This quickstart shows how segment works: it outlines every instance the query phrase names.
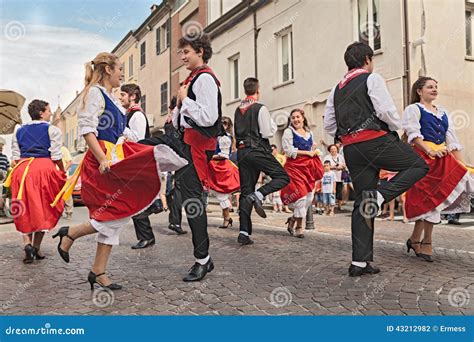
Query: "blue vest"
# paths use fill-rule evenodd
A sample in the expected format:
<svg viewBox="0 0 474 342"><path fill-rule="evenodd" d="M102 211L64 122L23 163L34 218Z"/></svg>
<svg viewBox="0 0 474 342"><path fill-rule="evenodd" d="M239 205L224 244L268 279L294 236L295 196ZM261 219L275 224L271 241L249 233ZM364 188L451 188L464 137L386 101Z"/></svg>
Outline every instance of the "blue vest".
<svg viewBox="0 0 474 342"><path fill-rule="evenodd" d="M421 133L423 136L425 141L429 141L437 144L441 144L445 142L446 138L446 133L449 126L447 114L445 112L440 119L431 113L427 111L421 106L417 104L421 114L420 119Z"/></svg>
<svg viewBox="0 0 474 342"><path fill-rule="evenodd" d="M313 144L312 134L310 132L310 135L308 139L307 140L305 139L301 136L292 131L293 135L293 146L299 150L310 151L311 151Z"/></svg>
<svg viewBox="0 0 474 342"><path fill-rule="evenodd" d="M50 124L47 122L41 122L43 123L35 124L25 125L21 127L17 130L16 136L17 140L20 150L20 157L23 158L35 157L36 158L50 158L51 155L49 149L51 147L51 143L48 130L49 130Z"/></svg>
<svg viewBox="0 0 474 342"><path fill-rule="evenodd" d="M122 135L125 129L127 120L126 117L122 112L113 102L103 90L99 88L102 94L105 101L105 108L103 113L99 117L99 123L97 128L98 132L97 140L103 140L108 141L115 144L120 136Z"/></svg>

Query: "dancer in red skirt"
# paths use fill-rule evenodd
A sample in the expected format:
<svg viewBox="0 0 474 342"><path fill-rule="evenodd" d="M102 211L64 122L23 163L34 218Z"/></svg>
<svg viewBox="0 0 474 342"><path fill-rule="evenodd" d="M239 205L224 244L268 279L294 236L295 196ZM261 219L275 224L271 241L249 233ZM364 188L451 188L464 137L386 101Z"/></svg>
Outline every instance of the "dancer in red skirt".
<svg viewBox="0 0 474 342"><path fill-rule="evenodd" d="M23 236L25 255L24 263L32 263L34 259L40 260L46 258L39 252L44 233L53 229L61 216L64 206L62 200L54 209L50 205L56 194L64 185L66 178L62 162L62 134L59 128L48 124L52 114L48 103L41 100L33 100L28 107L28 112L33 121L22 126L13 134L12 149L13 170L3 185L11 187L12 195L12 204L11 208L16 228Z"/></svg>
<svg viewBox="0 0 474 342"><path fill-rule="evenodd" d="M152 204L159 193L160 187L159 171L172 171L178 169L187 163L167 146L162 145L153 147L126 141L124 137L131 136L126 125L126 114L119 101L112 94L112 89L120 86L122 67L118 58L113 54L104 52L97 55L92 62L86 64L85 88L82 92L82 101L78 113L79 134L83 136L89 148L79 169L82 183L81 196L89 211L90 221L73 227L61 227L53 237L59 236L58 251L64 261L69 262L69 250L76 239L89 234L96 234L97 248L95 260L88 278L92 290L95 283L113 290L121 289L121 285L112 282L105 273L108 260L113 245L119 245L119 231L128 223L130 218L142 212ZM57 197L68 196L79 174L75 174Z"/></svg>
<svg viewBox="0 0 474 342"><path fill-rule="evenodd" d="M320 159L313 147L313 135L309 127L308 122L302 109L293 109L290 114L288 128L284 131L282 139L283 149L288 157L284 167L290 178L290 183L281 190L282 201L286 205L294 202L294 210L293 214L286 222L288 231L290 235L294 235L299 238L304 238L304 233L303 220L306 216L308 208L311 206L316 181L321 179L323 174L323 167Z"/></svg>
<svg viewBox="0 0 474 342"><path fill-rule="evenodd" d="M214 155L209 164L209 187L216 192L216 196L223 212L224 222L219 228L225 229L232 225L233 221L230 215L231 202L230 197L232 193L240 189L240 182L238 168L229 158L232 151L233 139L231 135L233 128L232 120L228 117L222 117L222 123L225 131L224 135L218 137L217 142L217 147Z"/></svg>
<svg viewBox="0 0 474 342"><path fill-rule="evenodd" d="M417 256L429 262L432 262L432 233L434 225L441 221L441 213L446 214L470 212L470 197L474 191L474 185L473 168L465 164L461 152L461 148L448 112L442 107L433 104L438 95L437 81L429 77L421 77L413 84L411 94L411 104L405 109L402 124L409 141L430 168L428 174L414 185L406 194L406 215L409 220L416 222L411 237L406 242L408 253L412 248Z"/></svg>

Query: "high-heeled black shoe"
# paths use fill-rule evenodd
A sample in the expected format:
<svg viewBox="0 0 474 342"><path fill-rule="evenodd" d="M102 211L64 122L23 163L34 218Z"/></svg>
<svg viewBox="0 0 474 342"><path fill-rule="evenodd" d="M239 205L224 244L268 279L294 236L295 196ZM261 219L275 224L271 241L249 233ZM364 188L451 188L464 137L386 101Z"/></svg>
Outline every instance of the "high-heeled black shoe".
<svg viewBox="0 0 474 342"><path fill-rule="evenodd" d="M68 252L63 250L60 248L62 241L63 238L66 237L73 241L75 239L68 235L69 227L70 226L64 226L59 229L57 233L52 236L53 239L57 237L57 236L61 237L57 247L58 252L62 259L68 264L70 260Z"/></svg>
<svg viewBox="0 0 474 342"><path fill-rule="evenodd" d="M287 225L287 229L288 233L292 236L294 235L294 229L293 227L296 220L295 220L293 216L291 216L286 220L285 224Z"/></svg>
<svg viewBox="0 0 474 342"><path fill-rule="evenodd" d="M227 219L224 219L224 221L223 225L219 226L219 228L224 229L226 229L230 227L228 226L232 227L233 221L233 219L231 218ZM227 224L224 223L227 222Z"/></svg>
<svg viewBox="0 0 474 342"><path fill-rule="evenodd" d="M33 246L34 250L35 258L37 260L42 260L46 258L43 254L43 256L41 256L38 254L39 250L39 249Z"/></svg>
<svg viewBox="0 0 474 342"><path fill-rule="evenodd" d="M108 285L104 285L97 280L97 276L98 277L105 274L105 271L104 273L96 274L91 271L90 271L88 276L88 280L90 284L92 290L94 289L94 285L96 282L99 286L112 290L119 290L123 288L122 285L120 285L116 283L112 283Z"/></svg>
<svg viewBox="0 0 474 342"><path fill-rule="evenodd" d="M419 253L417 253L413 246L415 244L420 244L421 246L421 242L412 242L411 239L408 239L406 242L407 249L407 253L409 253L412 248L414 252L417 257L419 257Z"/></svg>
<svg viewBox="0 0 474 342"><path fill-rule="evenodd" d="M418 255L417 256L423 259L428 262L433 262L431 255L429 255L422 253L418 253ZM427 243L421 242L421 245L431 245L431 243Z"/></svg>
<svg viewBox="0 0 474 342"><path fill-rule="evenodd" d="M27 244L24 248L25 254L25 258L23 259L23 263L25 264L29 264L33 262L35 257L35 249L31 244Z"/></svg>

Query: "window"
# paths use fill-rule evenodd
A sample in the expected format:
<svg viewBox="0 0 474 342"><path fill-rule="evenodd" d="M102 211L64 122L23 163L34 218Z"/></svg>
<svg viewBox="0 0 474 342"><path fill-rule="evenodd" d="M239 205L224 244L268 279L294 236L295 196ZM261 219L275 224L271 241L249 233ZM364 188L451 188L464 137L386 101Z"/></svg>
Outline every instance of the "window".
<svg viewBox="0 0 474 342"><path fill-rule="evenodd" d="M173 11L175 11L179 9L183 5L188 1L186 0L176 0L173 6Z"/></svg>
<svg viewBox="0 0 474 342"><path fill-rule="evenodd" d="M140 66L143 67L146 63L146 42L143 42L140 47Z"/></svg>
<svg viewBox="0 0 474 342"><path fill-rule="evenodd" d="M219 18L241 2L241 0L208 0L208 15L209 23L214 21Z"/></svg>
<svg viewBox="0 0 474 342"><path fill-rule="evenodd" d="M230 80L230 97L233 101L233 99L238 99L239 97L240 80L239 77L239 55L236 55L236 56L229 58Z"/></svg>
<svg viewBox="0 0 474 342"><path fill-rule="evenodd" d="M466 5L465 18L466 40L466 55L472 57L474 56L473 51L473 45L474 27L473 23L474 17L474 2L470 3L471 2L467 2Z"/></svg>
<svg viewBox="0 0 474 342"><path fill-rule="evenodd" d="M161 36L160 29L161 29L160 27L156 29L156 53L157 55L161 53Z"/></svg>
<svg viewBox="0 0 474 342"><path fill-rule="evenodd" d="M129 77L133 76L133 55L130 55L129 58Z"/></svg>
<svg viewBox="0 0 474 342"><path fill-rule="evenodd" d="M141 107L144 113L146 113L146 95L142 95L141 98L141 102L140 100Z"/></svg>
<svg viewBox="0 0 474 342"><path fill-rule="evenodd" d="M167 49L170 45L171 34L170 29L170 20L168 19L166 23L160 27L156 29L156 53L157 55Z"/></svg>
<svg viewBox="0 0 474 342"><path fill-rule="evenodd" d="M168 110L168 86L167 82L166 82L162 84L160 88L161 92L161 113L162 115L167 114Z"/></svg>
<svg viewBox="0 0 474 342"><path fill-rule="evenodd" d="M379 13L379 0L356 0L355 3L356 8L354 9L355 21L357 27L355 31L356 35L355 39L361 42L365 42L372 47L374 51L381 49L381 35Z"/></svg>
<svg viewBox="0 0 474 342"><path fill-rule="evenodd" d="M294 79L293 58L293 38L292 31L291 27L288 28L284 29L275 34L278 39L278 57L279 61L278 65L279 69L279 78L280 82L285 82Z"/></svg>

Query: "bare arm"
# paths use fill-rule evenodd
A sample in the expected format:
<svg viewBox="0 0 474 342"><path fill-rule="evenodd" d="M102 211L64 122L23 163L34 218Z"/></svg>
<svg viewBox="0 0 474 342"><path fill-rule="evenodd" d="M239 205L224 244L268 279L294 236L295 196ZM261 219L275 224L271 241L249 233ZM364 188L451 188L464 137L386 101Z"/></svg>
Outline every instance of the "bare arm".
<svg viewBox="0 0 474 342"><path fill-rule="evenodd" d="M429 148L421 138L417 137L412 141L416 147L420 148L422 151L430 157L435 158L435 157L440 158L444 157L447 153L448 153L446 149L442 150L436 152Z"/></svg>
<svg viewBox="0 0 474 342"><path fill-rule="evenodd" d="M84 138L89 148L99 163L99 170L101 173L105 173L110 171L110 166L105 154L102 149L94 133L91 132L84 135Z"/></svg>

